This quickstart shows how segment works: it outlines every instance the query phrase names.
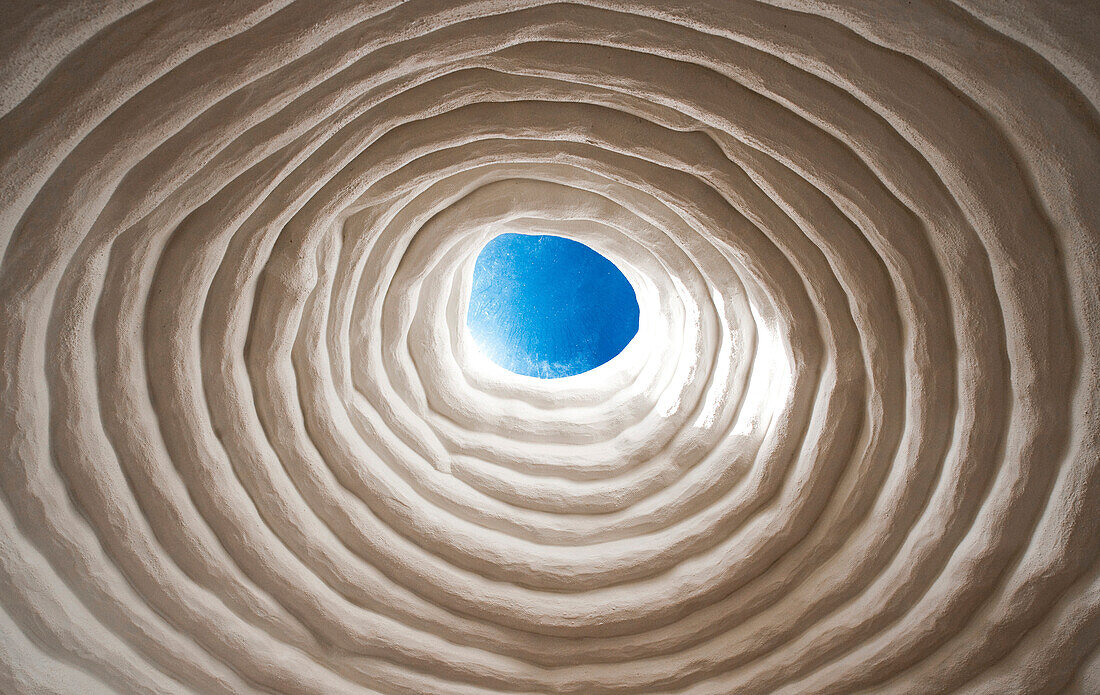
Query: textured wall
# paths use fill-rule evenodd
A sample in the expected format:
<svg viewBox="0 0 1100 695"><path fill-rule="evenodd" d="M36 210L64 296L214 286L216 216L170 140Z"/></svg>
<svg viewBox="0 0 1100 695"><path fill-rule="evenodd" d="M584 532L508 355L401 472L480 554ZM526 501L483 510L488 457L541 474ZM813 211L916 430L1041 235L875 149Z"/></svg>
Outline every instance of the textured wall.
<svg viewBox="0 0 1100 695"><path fill-rule="evenodd" d="M1062 0L586 0L568 5L512 0L0 0L0 694L187 693L618 694L1100 693L1100 5ZM475 351L463 325L473 259L486 238L506 230L568 234L615 260L639 290L641 336L616 361L578 377L539 383L502 372Z"/></svg>

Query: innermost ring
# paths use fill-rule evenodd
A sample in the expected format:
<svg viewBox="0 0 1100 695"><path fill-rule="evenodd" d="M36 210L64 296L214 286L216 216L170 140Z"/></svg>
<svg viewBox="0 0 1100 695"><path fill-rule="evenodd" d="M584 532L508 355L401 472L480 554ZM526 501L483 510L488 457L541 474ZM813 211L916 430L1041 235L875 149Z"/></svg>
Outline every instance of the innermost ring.
<svg viewBox="0 0 1100 695"><path fill-rule="evenodd" d="M639 307L633 286L613 262L586 245L560 236L506 233L493 238L483 247L475 263L466 324L479 347L495 363L517 374L547 379L583 374L613 359L628 345L638 331Z"/></svg>

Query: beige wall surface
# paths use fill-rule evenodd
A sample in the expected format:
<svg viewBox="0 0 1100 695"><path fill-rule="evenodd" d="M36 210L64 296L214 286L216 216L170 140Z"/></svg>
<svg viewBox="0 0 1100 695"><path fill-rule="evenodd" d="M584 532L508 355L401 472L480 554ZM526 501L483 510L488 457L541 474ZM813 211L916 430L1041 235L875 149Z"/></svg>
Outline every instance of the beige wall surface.
<svg viewBox="0 0 1100 695"><path fill-rule="evenodd" d="M611 695L1100 694L1100 3L1075 0L0 0L0 694L164 694ZM550 381L517 376L486 360L464 322L474 260L486 240L507 231L555 234L583 241L616 263L637 290L640 333L617 358L585 374Z"/></svg>

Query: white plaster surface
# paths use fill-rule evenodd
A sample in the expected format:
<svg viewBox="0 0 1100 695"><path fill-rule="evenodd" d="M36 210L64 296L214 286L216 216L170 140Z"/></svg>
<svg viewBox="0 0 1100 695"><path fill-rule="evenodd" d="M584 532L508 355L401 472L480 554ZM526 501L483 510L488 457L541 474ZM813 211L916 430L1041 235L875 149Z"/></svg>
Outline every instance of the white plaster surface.
<svg viewBox="0 0 1100 695"><path fill-rule="evenodd" d="M492 0L0 0L0 694L576 694L1100 694L1100 7L1094 1L586 0L569 4ZM545 381L512 375L481 356L463 325L473 260L485 240L502 231L566 234L614 260L638 290L640 334L617 359L581 376Z"/></svg>

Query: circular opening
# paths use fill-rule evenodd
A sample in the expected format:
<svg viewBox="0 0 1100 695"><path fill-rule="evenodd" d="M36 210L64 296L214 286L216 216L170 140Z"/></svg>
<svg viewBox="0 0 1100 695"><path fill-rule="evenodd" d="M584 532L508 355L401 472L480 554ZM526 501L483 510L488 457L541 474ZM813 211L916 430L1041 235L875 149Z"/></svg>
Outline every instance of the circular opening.
<svg viewBox="0 0 1100 695"><path fill-rule="evenodd" d="M560 236L506 233L489 240L475 261L467 324L479 348L496 364L518 374L546 379L570 376L587 372L611 360L627 346L638 331L639 307L633 287L614 263L584 244Z"/></svg>

